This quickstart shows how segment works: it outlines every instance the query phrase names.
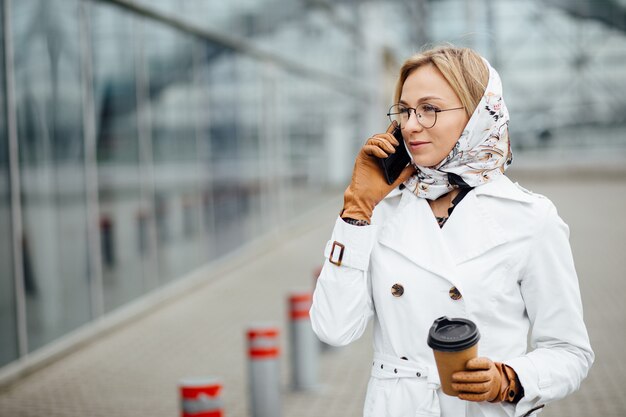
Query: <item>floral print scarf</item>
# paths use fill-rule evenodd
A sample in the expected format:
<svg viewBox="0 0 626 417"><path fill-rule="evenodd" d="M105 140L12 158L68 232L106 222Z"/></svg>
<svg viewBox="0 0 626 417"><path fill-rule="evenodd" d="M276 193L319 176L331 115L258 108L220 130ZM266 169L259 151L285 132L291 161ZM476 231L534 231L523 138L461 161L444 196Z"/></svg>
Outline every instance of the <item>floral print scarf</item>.
<svg viewBox="0 0 626 417"><path fill-rule="evenodd" d="M448 156L435 166L431 167L415 166L418 172L404 183L406 187L419 197L434 200L455 188L462 187L474 187L482 185L503 175L503 171L512 163L512 156L508 133L509 114L502 96L502 86L500 78L495 69L483 58L489 70L489 80L484 94L454 147Z"/></svg>

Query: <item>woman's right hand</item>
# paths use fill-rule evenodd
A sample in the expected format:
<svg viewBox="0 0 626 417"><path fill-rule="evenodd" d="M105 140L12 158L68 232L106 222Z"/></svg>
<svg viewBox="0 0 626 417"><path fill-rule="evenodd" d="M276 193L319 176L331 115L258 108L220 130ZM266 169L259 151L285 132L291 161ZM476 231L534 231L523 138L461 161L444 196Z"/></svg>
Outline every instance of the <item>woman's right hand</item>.
<svg viewBox="0 0 626 417"><path fill-rule="evenodd" d="M392 190L416 172L414 167L411 163L404 169L394 183L390 185L385 181L379 159L385 158L390 154L395 153L395 147L400 145L392 133L395 127L392 123L385 133L375 135L369 139L359 152L356 159L350 184L344 193L344 204L341 217L367 221L369 223L375 206Z"/></svg>

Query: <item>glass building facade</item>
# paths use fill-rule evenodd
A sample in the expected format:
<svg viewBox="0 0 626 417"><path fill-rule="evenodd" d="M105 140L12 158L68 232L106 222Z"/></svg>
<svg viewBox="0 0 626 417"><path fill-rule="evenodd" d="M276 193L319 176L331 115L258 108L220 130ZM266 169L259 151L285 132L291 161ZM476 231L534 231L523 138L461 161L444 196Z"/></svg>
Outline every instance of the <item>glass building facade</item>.
<svg viewBox="0 0 626 417"><path fill-rule="evenodd" d="M314 206L326 191L345 186L357 148L373 132L384 130L396 72L401 62L427 42L447 41L474 47L490 59L501 73L512 117L511 130L515 149L575 147L581 151L602 144L614 153L626 150L626 44L624 30L593 18L574 17L571 12L543 1L341 1L333 3L279 0L240 0L225 2L197 0L0 0L0 368L18 360L221 257Z"/></svg>
<svg viewBox="0 0 626 417"><path fill-rule="evenodd" d="M351 64L351 42L340 33L332 50L345 59L312 67L272 55L255 46L269 39L236 43L259 32L266 37L274 36L271 20L244 12L246 4L166 1L137 3L135 8L115 1L30 0L2 2L2 47L0 73L0 190L2 194L0 209L0 367L41 348L108 313L195 270L264 234L315 202L326 181L322 141L327 120L358 112L358 89L340 71ZM231 37L223 40L187 17L201 16ZM341 92L334 87L346 79Z"/></svg>

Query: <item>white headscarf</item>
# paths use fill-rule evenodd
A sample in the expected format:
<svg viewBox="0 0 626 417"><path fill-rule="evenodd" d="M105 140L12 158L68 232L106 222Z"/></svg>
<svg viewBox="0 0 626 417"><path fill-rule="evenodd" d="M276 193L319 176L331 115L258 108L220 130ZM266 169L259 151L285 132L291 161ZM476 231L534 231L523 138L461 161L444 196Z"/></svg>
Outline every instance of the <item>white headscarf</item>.
<svg viewBox="0 0 626 417"><path fill-rule="evenodd" d="M502 86L500 78L496 70L483 58L489 70L489 80L483 96L450 154L434 167L424 167L415 164L411 154L411 160L417 169L417 173L405 182L405 186L419 197L433 200L459 186L466 186L474 187L482 185L503 175L501 167L505 169L512 163L512 157L508 134L508 127L509 115L502 96Z"/></svg>

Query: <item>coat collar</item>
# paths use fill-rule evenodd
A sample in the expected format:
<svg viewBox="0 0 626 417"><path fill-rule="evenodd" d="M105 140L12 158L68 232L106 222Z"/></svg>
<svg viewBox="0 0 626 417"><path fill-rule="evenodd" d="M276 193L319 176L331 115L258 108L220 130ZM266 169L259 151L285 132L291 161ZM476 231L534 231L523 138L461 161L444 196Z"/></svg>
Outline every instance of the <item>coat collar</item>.
<svg viewBox="0 0 626 417"><path fill-rule="evenodd" d="M474 193L476 196L485 195L503 199L507 199L527 203L531 203L533 200L530 192L527 191L522 188L516 183L514 184L506 175L502 175L497 179L475 188Z"/></svg>
<svg viewBox="0 0 626 417"><path fill-rule="evenodd" d="M380 243L401 254L421 267L450 280L454 278L454 270L457 265L479 256L508 241L506 232L488 206L488 201L479 196L488 196L530 204L532 197L528 193L521 190L506 177L502 177L496 180L472 190L460 203L444 227L440 229L426 200L417 197L408 190L397 191L402 194L400 203L395 211L383 226L380 233Z"/></svg>
<svg viewBox="0 0 626 417"><path fill-rule="evenodd" d="M405 192L406 188L400 189L400 187L398 186L392 190L386 195L385 199L392 198L402 194Z"/></svg>

